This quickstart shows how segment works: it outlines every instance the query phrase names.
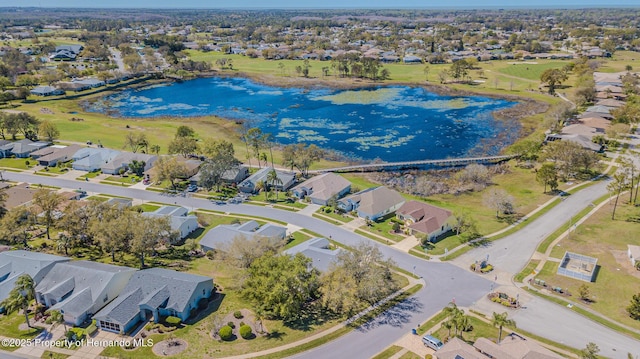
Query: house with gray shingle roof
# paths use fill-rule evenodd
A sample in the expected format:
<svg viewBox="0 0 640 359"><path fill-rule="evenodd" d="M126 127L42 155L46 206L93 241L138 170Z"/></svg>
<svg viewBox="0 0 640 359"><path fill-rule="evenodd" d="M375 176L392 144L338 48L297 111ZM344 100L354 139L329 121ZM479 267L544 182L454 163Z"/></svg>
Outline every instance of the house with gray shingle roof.
<svg viewBox="0 0 640 359"><path fill-rule="evenodd" d="M346 212L356 211L359 217L364 218L368 218L373 221L383 217L394 212L404 204L405 200L397 191L381 186L367 189L346 197L338 201L338 207Z"/></svg>
<svg viewBox="0 0 640 359"><path fill-rule="evenodd" d="M0 301L6 299L15 285L15 281L22 275L27 274L33 279L36 286L53 267L55 263L70 261L68 258L41 253L22 250L16 250L14 251L6 251L0 253Z"/></svg>
<svg viewBox="0 0 640 359"><path fill-rule="evenodd" d="M76 170L80 170L90 172L96 171L106 164L113 160L121 152L115 150L103 148L82 148L75 153L72 157L73 161L72 168Z"/></svg>
<svg viewBox="0 0 640 359"><path fill-rule="evenodd" d="M281 226L270 224L269 223L261 226L255 221L251 220L243 224L219 225L210 230L204 235L200 241L200 245L203 251L207 251L220 248L220 246L225 246L232 242L234 238L241 236L251 240L257 237L277 238L284 239L286 235L286 228Z"/></svg>
<svg viewBox="0 0 640 359"><path fill-rule="evenodd" d="M75 261L69 262L56 263L53 267L35 287L37 301L49 309L58 310L63 314L65 322L75 325L80 325L105 306L120 294L129 280L136 270L132 268L87 261Z"/></svg>
<svg viewBox="0 0 640 359"><path fill-rule="evenodd" d="M309 197L312 203L322 205L327 205L328 201L332 198L338 199L349 192L351 188L351 184L349 181L342 177L333 173L326 173L321 175L313 177L294 187L292 191L295 196L301 199Z"/></svg>
<svg viewBox="0 0 640 359"><path fill-rule="evenodd" d="M328 239L317 237L308 240L284 251L285 254L293 255L300 253L312 260L312 266L320 271L325 272L330 268L331 264L335 262L337 256L343 249L330 249L331 245Z"/></svg>
<svg viewBox="0 0 640 359"><path fill-rule="evenodd" d="M104 330L125 334L133 329L137 323L152 318L157 323L163 316L173 316L178 317L185 321L190 316L192 311L198 309L198 303L203 298L207 299L214 293L213 278L158 268L137 271L130 279L120 295L94 316L99 327Z"/></svg>
<svg viewBox="0 0 640 359"><path fill-rule="evenodd" d="M187 237L192 232L199 228L197 217L193 215L188 215L188 211L186 208L177 206L163 206L152 212L144 212L142 216L151 217L168 217L172 231L177 231L180 235L180 239Z"/></svg>
<svg viewBox="0 0 640 359"><path fill-rule="evenodd" d="M39 164L43 166L54 167L60 162L66 162L70 160L74 154L82 148L80 145L75 144L67 146L59 147L50 146L54 147L52 152L46 155L37 158Z"/></svg>
<svg viewBox="0 0 640 359"><path fill-rule="evenodd" d="M101 168L102 172L108 174L119 174L120 169L128 169L129 165L134 162L132 161L144 162L144 172L150 169L157 158L157 156L143 153L121 152L111 161L105 164Z"/></svg>
<svg viewBox="0 0 640 359"><path fill-rule="evenodd" d="M242 182L238 185L238 189L243 192L248 193L256 193L256 186L258 182L263 182L268 185L267 180L269 173L274 169L271 167L266 167L259 170L248 178ZM275 185L279 191L285 191L293 185L295 181L295 174L291 173L284 172L279 170L275 170L278 178L281 183Z"/></svg>
<svg viewBox="0 0 640 359"><path fill-rule="evenodd" d="M4 157L8 157L12 155L18 158L28 158L30 155L32 153L46 147L51 144L47 142L39 141L35 142L28 139L23 139L16 141L10 142L4 145L0 146L0 158Z"/></svg>

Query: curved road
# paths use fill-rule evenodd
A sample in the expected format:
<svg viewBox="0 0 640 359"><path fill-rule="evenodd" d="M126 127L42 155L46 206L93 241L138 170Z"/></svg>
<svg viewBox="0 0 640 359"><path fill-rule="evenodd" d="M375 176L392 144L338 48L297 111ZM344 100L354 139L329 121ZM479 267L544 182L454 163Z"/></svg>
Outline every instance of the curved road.
<svg viewBox="0 0 640 359"><path fill-rule="evenodd" d="M340 357L369 358L382 350L438 311L454 298L458 305L466 307L471 306L490 291L491 282L464 269L469 264L460 258L461 267L450 263L429 262L371 241L405 270L413 271L425 279L426 286L413 297L386 312L367 325L327 344L296 356L300 358L320 358L335 357L336 353L340 353ZM121 196L180 205L190 208L201 208L271 218L306 228L350 246L356 245L367 239L318 219L296 213L265 207L239 204L235 205L218 205L203 199L164 196L160 193L129 188L19 173L5 172L4 177L8 180L42 184ZM519 326L533 333L579 348L592 341L598 344L604 356L626 358L626 352L635 353L640 346L640 342L598 325L591 321L559 306L540 300L532 300L525 309L514 314ZM582 209L581 204L586 204L600 197L606 189L605 184L597 184L570 196L567 200L527 226L516 234L494 242L492 246L466 255L470 258L482 257L487 250L492 257L491 262L513 272L517 272L531 256L537 244L545 233L553 231ZM494 253L505 246L510 254Z"/></svg>

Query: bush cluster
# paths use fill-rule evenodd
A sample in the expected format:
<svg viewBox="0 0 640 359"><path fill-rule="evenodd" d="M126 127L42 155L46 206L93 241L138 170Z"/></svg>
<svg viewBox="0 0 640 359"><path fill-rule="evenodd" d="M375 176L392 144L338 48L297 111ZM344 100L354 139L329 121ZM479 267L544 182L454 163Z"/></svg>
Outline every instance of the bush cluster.
<svg viewBox="0 0 640 359"><path fill-rule="evenodd" d="M165 319L165 323L171 326L178 326L181 324L182 320L178 317L173 316L169 316Z"/></svg>
<svg viewBox="0 0 640 359"><path fill-rule="evenodd" d="M242 311L235 311L233 314L236 319L242 319L243 317L242 313L240 312Z"/></svg>
<svg viewBox="0 0 640 359"><path fill-rule="evenodd" d="M250 339L253 335L251 327L245 324L245 325L240 326L239 330L240 336L244 339Z"/></svg>
<svg viewBox="0 0 640 359"><path fill-rule="evenodd" d="M233 332L231 327L227 325L228 326L223 326L218 332L219 335L222 340L228 341L232 339L233 337Z"/></svg>

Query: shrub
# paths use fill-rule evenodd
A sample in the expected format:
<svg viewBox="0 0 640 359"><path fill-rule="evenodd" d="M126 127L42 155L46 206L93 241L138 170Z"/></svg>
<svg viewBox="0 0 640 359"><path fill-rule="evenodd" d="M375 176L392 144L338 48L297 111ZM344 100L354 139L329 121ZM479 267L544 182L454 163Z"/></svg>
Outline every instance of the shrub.
<svg viewBox="0 0 640 359"><path fill-rule="evenodd" d="M178 317L173 316L169 316L165 319L165 323L166 323L171 326L178 326L180 325L182 320Z"/></svg>
<svg viewBox="0 0 640 359"><path fill-rule="evenodd" d="M85 335L85 331L81 328L72 328L67 331L66 336L67 339L74 341L83 339Z"/></svg>
<svg viewBox="0 0 640 359"><path fill-rule="evenodd" d="M222 340L228 341L232 339L233 338L233 334L232 329L231 327L227 325L228 326L223 326L218 332L219 335Z"/></svg>
<svg viewBox="0 0 640 359"><path fill-rule="evenodd" d="M214 251L210 250L209 249L206 253L206 257L211 260L213 260L215 255Z"/></svg>
<svg viewBox="0 0 640 359"><path fill-rule="evenodd" d="M506 300L501 300L501 304L504 306L509 307L513 306L512 305L510 301L505 299Z"/></svg>
<svg viewBox="0 0 640 359"><path fill-rule="evenodd" d="M425 359L432 359L432 354L426 354L425 357Z"/></svg>
<svg viewBox="0 0 640 359"><path fill-rule="evenodd" d="M227 326L228 326L233 329L235 328L235 324L233 322L229 321L227 324Z"/></svg>
<svg viewBox="0 0 640 359"><path fill-rule="evenodd" d="M45 320L45 324L52 324L52 319L53 318L49 317Z"/></svg>
<svg viewBox="0 0 640 359"><path fill-rule="evenodd" d="M94 319L91 324L85 329L85 332L87 336L91 336L97 331L97 327Z"/></svg>
<svg viewBox="0 0 640 359"><path fill-rule="evenodd" d="M250 339L253 335L251 327L247 325L241 325L239 329L240 336L244 339Z"/></svg>
<svg viewBox="0 0 640 359"><path fill-rule="evenodd" d="M328 214L332 213L332 211L333 211L331 207L326 207L324 210L324 212Z"/></svg>
<svg viewBox="0 0 640 359"><path fill-rule="evenodd" d="M240 327L244 326L245 324L242 320L239 324Z"/></svg>
<svg viewBox="0 0 640 359"><path fill-rule="evenodd" d="M242 319L243 317L242 313L240 312L242 311L235 311L233 314L236 319Z"/></svg>

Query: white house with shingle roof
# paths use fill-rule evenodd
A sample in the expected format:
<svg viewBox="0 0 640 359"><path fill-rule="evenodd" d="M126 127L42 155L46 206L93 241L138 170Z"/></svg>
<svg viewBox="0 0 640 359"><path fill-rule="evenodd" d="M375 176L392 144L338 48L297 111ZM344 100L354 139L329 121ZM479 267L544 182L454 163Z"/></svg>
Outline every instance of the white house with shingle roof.
<svg viewBox="0 0 640 359"><path fill-rule="evenodd" d="M326 173L321 175L313 177L294 187L292 191L295 196L301 199L309 197L312 203L322 205L327 205L328 201L333 197L337 199L350 192L351 183L341 176L331 173Z"/></svg>
<svg viewBox="0 0 640 359"><path fill-rule="evenodd" d="M101 329L124 334L131 331L138 322L152 318L156 323L164 316L173 316L181 318L183 322L188 319L192 311L197 310L199 301L208 299L214 291L213 279L209 277L158 268L143 269L133 274L119 296L93 317Z"/></svg>
<svg viewBox="0 0 640 359"><path fill-rule="evenodd" d="M186 237L195 230L199 228L199 224L195 215L189 215L186 208L178 206L163 206L152 212L145 212L141 215L148 217L168 217L172 231L178 231L181 240Z"/></svg>
<svg viewBox="0 0 640 359"><path fill-rule="evenodd" d="M35 291L38 302L44 304L48 309L59 310L63 314L65 322L75 325L80 325L118 296L136 270L132 268L87 261L73 261L69 262L56 263L53 267L36 286Z"/></svg>
<svg viewBox="0 0 640 359"><path fill-rule="evenodd" d="M293 255L300 253L312 260L312 266L320 271L325 272L330 268L331 264L335 262L338 254L343 250L341 249L332 249L328 239L319 237L310 239L284 251L285 254Z"/></svg>
<svg viewBox="0 0 640 359"><path fill-rule="evenodd" d="M277 238L284 239L286 235L286 228L284 227L268 223L261 226L258 222L252 220L242 224L219 225L211 229L204 235L200 241L200 245L203 251L207 251L217 249L232 242L234 238L241 236L250 240L256 237Z"/></svg>
<svg viewBox="0 0 640 359"><path fill-rule="evenodd" d="M383 186L367 189L346 197L338 201L338 208L347 212L352 211L356 211L359 217L364 218L368 218L374 221L394 212L405 203L405 199L396 191Z"/></svg>
<svg viewBox="0 0 640 359"><path fill-rule="evenodd" d="M0 253L0 302L9 296L10 291L14 288L16 280L22 275L27 274L33 279L36 286L53 267L55 263L70 261L68 258L47 254L22 250L16 250L14 251L6 251Z"/></svg>

